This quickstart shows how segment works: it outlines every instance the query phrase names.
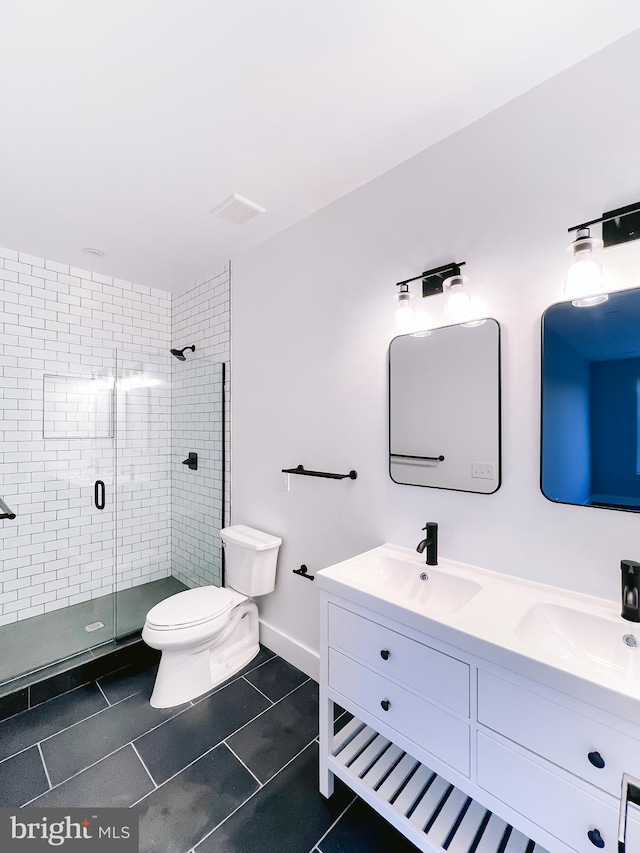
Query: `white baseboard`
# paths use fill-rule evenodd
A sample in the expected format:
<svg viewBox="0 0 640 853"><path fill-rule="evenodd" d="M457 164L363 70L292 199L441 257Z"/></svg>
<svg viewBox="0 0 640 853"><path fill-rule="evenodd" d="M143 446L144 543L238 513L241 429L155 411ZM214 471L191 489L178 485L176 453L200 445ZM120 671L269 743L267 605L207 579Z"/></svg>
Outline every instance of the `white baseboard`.
<svg viewBox="0 0 640 853"><path fill-rule="evenodd" d="M318 653L300 643L267 623L260 621L260 642L287 661L315 680L319 681L319 657Z"/></svg>

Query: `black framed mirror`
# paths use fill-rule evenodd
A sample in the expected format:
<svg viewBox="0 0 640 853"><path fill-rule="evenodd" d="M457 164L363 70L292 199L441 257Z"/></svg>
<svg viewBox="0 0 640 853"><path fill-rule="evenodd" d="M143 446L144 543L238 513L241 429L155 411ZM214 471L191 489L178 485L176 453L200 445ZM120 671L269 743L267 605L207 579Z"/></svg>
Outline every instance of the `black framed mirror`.
<svg viewBox="0 0 640 853"><path fill-rule="evenodd" d="M392 481L401 484L489 494L498 490L501 480L500 425L500 327L495 319L485 320L433 329L426 333L403 335L393 339L389 348L389 470Z"/></svg>
<svg viewBox="0 0 640 853"><path fill-rule="evenodd" d="M552 502L640 512L640 288L608 294L606 301L589 307L578 307L567 301L548 307L542 318L541 459L541 491Z"/></svg>

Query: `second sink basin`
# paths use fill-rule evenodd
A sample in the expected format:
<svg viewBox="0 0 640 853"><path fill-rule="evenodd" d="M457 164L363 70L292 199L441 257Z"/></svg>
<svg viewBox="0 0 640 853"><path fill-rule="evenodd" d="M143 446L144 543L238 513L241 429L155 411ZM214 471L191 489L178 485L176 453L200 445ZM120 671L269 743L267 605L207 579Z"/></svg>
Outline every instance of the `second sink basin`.
<svg viewBox="0 0 640 853"><path fill-rule="evenodd" d="M359 557L349 560L335 567L346 583L351 582L386 599L398 601L403 604L417 606L427 612L453 612L466 605L483 587L474 581L449 572L446 568L432 567L403 555L386 553L381 548Z"/></svg>
<svg viewBox="0 0 640 853"><path fill-rule="evenodd" d="M559 659L592 671L607 671L611 674L634 676L640 671L640 624L626 622L620 617L574 609L560 605L540 602L531 606L515 628L515 633L519 639L546 657Z"/></svg>

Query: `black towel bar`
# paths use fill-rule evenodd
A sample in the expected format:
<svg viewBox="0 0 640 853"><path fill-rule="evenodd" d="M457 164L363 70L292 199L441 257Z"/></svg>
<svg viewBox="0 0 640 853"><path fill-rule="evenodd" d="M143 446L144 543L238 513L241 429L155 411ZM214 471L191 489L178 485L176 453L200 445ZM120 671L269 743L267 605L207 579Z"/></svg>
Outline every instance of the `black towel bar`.
<svg viewBox="0 0 640 853"><path fill-rule="evenodd" d="M296 468L282 469L282 473L295 474L307 476L336 479L342 479L349 478L353 480L357 479L357 473L355 470L351 470L348 474L342 474L314 471L306 470L303 465L298 465Z"/></svg>

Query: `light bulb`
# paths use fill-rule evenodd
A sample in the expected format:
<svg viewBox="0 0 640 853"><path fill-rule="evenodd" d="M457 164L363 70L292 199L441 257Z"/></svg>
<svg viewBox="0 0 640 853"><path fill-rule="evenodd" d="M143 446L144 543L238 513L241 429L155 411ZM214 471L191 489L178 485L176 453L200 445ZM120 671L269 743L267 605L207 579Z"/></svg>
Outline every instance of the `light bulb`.
<svg viewBox="0 0 640 853"><path fill-rule="evenodd" d="M403 334L412 332L415 328L415 313L413 308L410 303L412 295L408 290L408 285L401 285L401 291L397 294L396 325L399 332Z"/></svg>
<svg viewBox="0 0 640 853"><path fill-rule="evenodd" d="M608 295L601 293L603 284L602 273L602 267L593 251L601 246L601 241L590 236L589 228L578 229L576 239L569 248L573 255L573 261L566 274L564 289L566 296L571 298L574 305L580 307L585 307L598 304L607 300Z"/></svg>
<svg viewBox="0 0 640 853"><path fill-rule="evenodd" d="M465 288L465 277L461 276L454 276L444 282L445 288L448 284L449 292L445 308L445 314L447 318L456 322L462 322L471 318L471 300L469 295Z"/></svg>

